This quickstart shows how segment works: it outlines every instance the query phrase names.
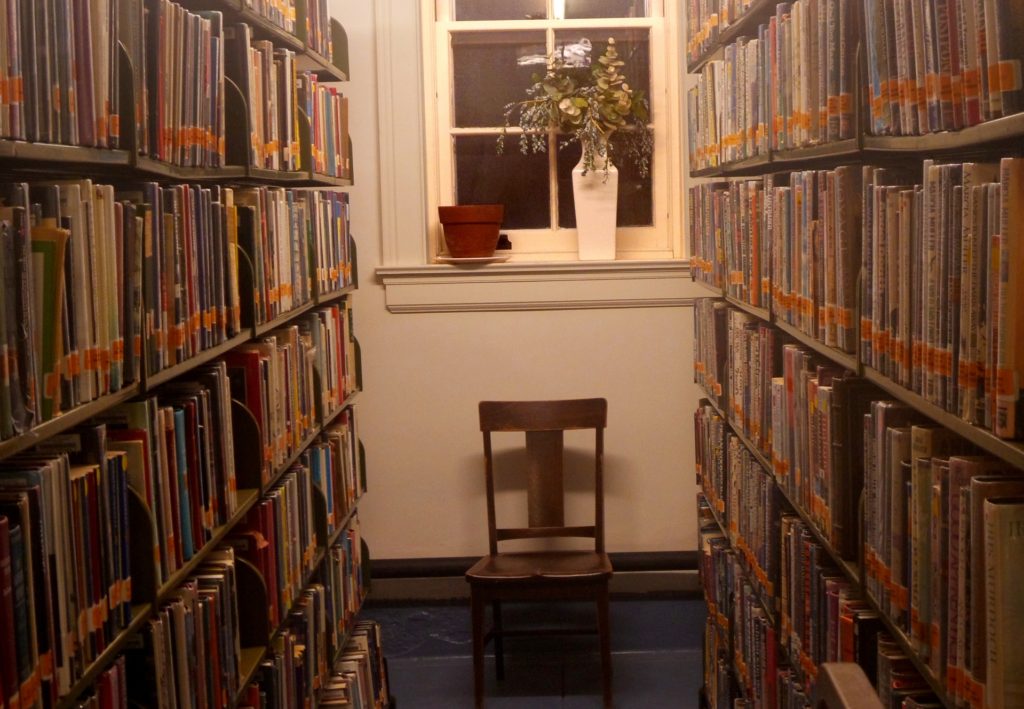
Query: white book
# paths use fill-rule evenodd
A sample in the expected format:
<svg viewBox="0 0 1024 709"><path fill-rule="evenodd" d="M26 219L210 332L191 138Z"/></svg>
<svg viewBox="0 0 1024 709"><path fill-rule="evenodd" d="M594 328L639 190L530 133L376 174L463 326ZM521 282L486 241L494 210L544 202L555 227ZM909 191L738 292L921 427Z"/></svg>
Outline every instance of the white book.
<svg viewBox="0 0 1024 709"><path fill-rule="evenodd" d="M999 298L996 387L996 406L994 432L1002 438L1018 438L1024 430L1024 422L1021 407L1021 390L1024 385L1024 325L1022 315L1021 302L1024 297L1024 238L1024 158L1002 158L1000 165L1000 224L1001 242L999 284Z"/></svg>
<svg viewBox="0 0 1024 709"><path fill-rule="evenodd" d="M987 677L985 696L987 709L1010 709L1024 705L1024 645L1019 641L1024 630L1024 593L1020 593L1024 580L1020 560L1024 554L1024 497L995 497L984 501L984 533L986 594L990 601L986 607L986 622L988 634Z"/></svg>

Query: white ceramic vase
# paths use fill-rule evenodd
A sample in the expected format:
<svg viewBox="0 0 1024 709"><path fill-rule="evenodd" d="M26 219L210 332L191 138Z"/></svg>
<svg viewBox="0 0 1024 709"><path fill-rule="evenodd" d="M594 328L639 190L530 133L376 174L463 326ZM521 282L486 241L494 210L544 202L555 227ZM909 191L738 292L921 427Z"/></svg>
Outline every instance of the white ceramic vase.
<svg viewBox="0 0 1024 709"><path fill-rule="evenodd" d="M574 168L572 173L576 220L578 236L578 259L583 260L614 260L616 256L616 238L618 169L609 163L606 172L607 155L606 151L604 155L594 154L594 168L584 173L583 156Z"/></svg>

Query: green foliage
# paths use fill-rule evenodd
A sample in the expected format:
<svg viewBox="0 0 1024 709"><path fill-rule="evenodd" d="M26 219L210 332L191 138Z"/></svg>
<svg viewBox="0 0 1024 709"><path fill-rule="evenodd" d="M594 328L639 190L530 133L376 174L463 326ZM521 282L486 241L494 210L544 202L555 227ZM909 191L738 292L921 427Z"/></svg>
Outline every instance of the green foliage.
<svg viewBox="0 0 1024 709"><path fill-rule="evenodd" d="M582 145L584 171L605 168L618 158L610 139L617 131L622 131L625 159L632 160L644 177L648 173L654 140L648 127L648 104L642 92L631 88L619 70L625 65L618 53L614 38L609 38L605 51L589 69L569 66L557 53L548 56L546 75L533 74L533 83L526 91L528 98L505 106L505 127L498 139L498 153L502 154L508 129L517 115L516 125L524 131L520 139L520 149L523 154L546 152L550 133L555 132L570 136L569 143L578 142Z"/></svg>

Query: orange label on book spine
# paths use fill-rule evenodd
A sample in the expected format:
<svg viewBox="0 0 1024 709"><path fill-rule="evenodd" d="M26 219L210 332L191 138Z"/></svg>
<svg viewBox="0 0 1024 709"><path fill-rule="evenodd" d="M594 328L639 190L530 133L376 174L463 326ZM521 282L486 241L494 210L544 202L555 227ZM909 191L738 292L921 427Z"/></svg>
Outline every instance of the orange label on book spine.
<svg viewBox="0 0 1024 709"><path fill-rule="evenodd" d="M996 64L989 67L989 91L996 91L1007 92L1018 91L1022 88L1021 69L1020 61L1016 60L1004 60Z"/></svg>
<svg viewBox="0 0 1024 709"><path fill-rule="evenodd" d="M36 704L39 699L41 677L37 666L21 685L20 692L20 700L23 707L30 707Z"/></svg>
<svg viewBox="0 0 1024 709"><path fill-rule="evenodd" d="M71 376L77 376L82 372L81 361L78 351L73 351L65 357L66 367L66 372Z"/></svg>
<svg viewBox="0 0 1024 709"><path fill-rule="evenodd" d="M38 667L41 678L49 680L53 676L54 661L53 650L49 650L39 656L38 661Z"/></svg>
<svg viewBox="0 0 1024 709"><path fill-rule="evenodd" d="M169 327L167 334L168 336L168 346L172 349L176 349L182 346L184 341L184 330L182 326L176 326L178 325Z"/></svg>
<svg viewBox="0 0 1024 709"><path fill-rule="evenodd" d="M43 387L44 391L44 397L48 399L55 399L58 395L60 384L60 370L45 374Z"/></svg>
<svg viewBox="0 0 1024 709"><path fill-rule="evenodd" d="M951 102L953 97L952 86L952 77L948 74L941 74L939 84L940 92L940 100L944 102Z"/></svg>
<svg viewBox="0 0 1024 709"><path fill-rule="evenodd" d="M968 676L966 686L966 691L969 702L972 709L982 709L985 705L985 685L975 680L972 676Z"/></svg>

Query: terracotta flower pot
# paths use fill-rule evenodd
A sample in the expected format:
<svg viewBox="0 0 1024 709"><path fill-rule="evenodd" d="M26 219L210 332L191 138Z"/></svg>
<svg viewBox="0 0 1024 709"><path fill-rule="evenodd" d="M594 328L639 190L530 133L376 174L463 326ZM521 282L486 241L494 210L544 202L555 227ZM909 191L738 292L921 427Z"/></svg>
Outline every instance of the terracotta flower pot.
<svg viewBox="0 0 1024 709"><path fill-rule="evenodd" d="M486 205L463 205L438 207L440 220L443 226L446 245L449 255L454 258L489 257L493 255L499 238L499 231L503 219L504 207L500 203Z"/></svg>

